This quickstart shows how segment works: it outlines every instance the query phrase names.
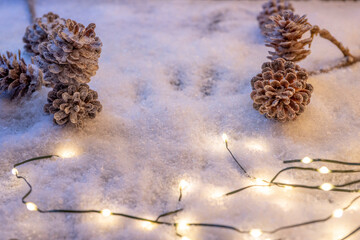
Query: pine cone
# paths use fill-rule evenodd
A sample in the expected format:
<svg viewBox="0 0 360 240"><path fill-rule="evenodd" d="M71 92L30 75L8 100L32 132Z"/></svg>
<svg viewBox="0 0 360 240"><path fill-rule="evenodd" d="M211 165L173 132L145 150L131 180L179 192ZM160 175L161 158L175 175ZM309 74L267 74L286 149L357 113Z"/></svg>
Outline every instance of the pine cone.
<svg viewBox="0 0 360 240"><path fill-rule="evenodd" d="M273 22L273 24L266 25L267 29L267 35L266 46L274 48L275 52L268 51L271 56L267 58L274 60L278 58L283 58L288 61L292 61L296 62L301 60L305 58L310 54L310 50L303 48L307 45L311 46L310 45L313 39L312 37L301 39L303 34L311 29L311 24L307 22L306 15L300 16L295 14L291 11L287 10L282 12L282 14L269 17Z"/></svg>
<svg viewBox="0 0 360 240"><path fill-rule="evenodd" d="M48 93L48 103L44 107L44 112L54 114L54 122L59 125L63 125L68 124L73 125L77 127L82 127L85 119L91 119L95 118L97 114L102 110L102 106L98 100L98 95L96 91L90 89L87 84L83 84L75 83L71 85L67 85L62 83L60 83L55 86L53 90Z"/></svg>
<svg viewBox="0 0 360 240"><path fill-rule="evenodd" d="M39 45L43 42L48 40L48 35L52 33L53 29L58 25L61 24L65 24L65 19L59 18L59 16L51 12L50 12L40 17L42 18L36 18L34 22L34 23L27 27L23 39L25 46L26 51L33 53L36 55L39 54Z"/></svg>
<svg viewBox="0 0 360 240"><path fill-rule="evenodd" d="M21 58L21 53L19 50L18 56L9 52L5 55L0 55L0 92L6 92L11 96L11 100L20 98L26 96L30 96L34 92L41 89L43 80L43 75L41 71L36 66L32 64L26 65L26 64L23 58Z"/></svg>
<svg viewBox="0 0 360 240"><path fill-rule="evenodd" d="M43 71L45 80L47 84L53 86L58 83L72 84L76 82L81 83L87 83L90 81L90 77L95 75L98 68L98 59L100 56L102 44L101 40L96 35L94 30L96 26L94 23L89 24L86 28L81 24L69 19L67 19L65 25L57 25L53 32L49 37L49 41L44 42L39 45L39 49L40 55L35 57L35 61Z"/></svg>
<svg viewBox="0 0 360 240"><path fill-rule="evenodd" d="M309 104L313 89L312 85L307 83L308 74L305 69L300 68L299 66L290 61L286 61L280 58L271 62L267 62L262 65L262 72L256 76L251 80L252 90L251 97L254 102L253 107L266 117L275 119L282 122L296 119L298 115L304 112L305 106Z"/></svg>
<svg viewBox="0 0 360 240"><path fill-rule="evenodd" d="M292 5L289 1L285 0L269 0L268 2L264 3L262 7L263 9L257 17L258 23L259 21L259 26L263 35L267 35L267 30L266 26L267 24L271 24L274 22L269 18L272 16L277 14L281 14L284 10L289 10L294 11L294 9Z"/></svg>

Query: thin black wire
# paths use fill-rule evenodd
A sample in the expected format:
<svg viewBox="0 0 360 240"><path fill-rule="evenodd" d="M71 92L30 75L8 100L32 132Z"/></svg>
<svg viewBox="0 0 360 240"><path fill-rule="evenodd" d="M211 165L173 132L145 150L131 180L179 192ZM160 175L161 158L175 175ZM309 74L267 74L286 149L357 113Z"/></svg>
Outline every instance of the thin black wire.
<svg viewBox="0 0 360 240"><path fill-rule="evenodd" d="M228 142L229 141L225 140L225 144L226 148L232 157L233 159L244 173L248 178L254 179L254 177L253 177L247 173L247 171L245 169L239 162L236 158L231 151L228 146Z"/></svg>
<svg viewBox="0 0 360 240"><path fill-rule="evenodd" d="M360 231L360 226L357 228L349 234L343 238L339 240L343 240L347 239L359 231Z"/></svg>
<svg viewBox="0 0 360 240"><path fill-rule="evenodd" d="M156 224L161 224L170 226L174 226L176 229L179 224L175 222L159 221L160 218L174 214L184 210L182 209L177 209L177 210L165 213L160 215L154 220L127 214L121 213L111 213L111 215L120 216L131 219L150 222ZM322 219L313 220L297 224L280 227L270 231L263 231L263 233L272 234L287 229L299 227L303 226L327 221L334 216L331 215ZM249 234L251 231L245 231L229 225L206 223L187 223L188 226L209 227L227 229L235 231L239 233L245 234ZM294 169L301 170L309 170L313 171L315 169L307 168L292 167L281 170L273 179L272 182L267 182L270 184L267 187L271 185L279 186L283 187L284 186L303 187L315 189L319 189L319 187L302 185L290 184L282 183L273 181L279 176L281 172ZM72 213L77 214L92 213L96 213L101 214L101 210L75 210L61 209L41 210L39 207L35 210L41 213ZM28 203L24 200L32 193L32 187L25 177L21 176L20 177L16 171L16 177L19 179L23 179L29 187L29 191L23 196L22 201L24 204ZM48 156L43 156L29 159L14 165L14 168L23 164L34 161L52 157L56 155L46 155ZM339 187L348 186L360 182L360 179L352 182L335 186ZM360 198L360 196L355 197L343 210L347 210L352 204ZM243 187L241 191L253 187L264 187L264 185L249 185L251 186ZM360 226L359 228L355 230L344 238L340 240L346 239L360 230ZM343 191L351 191L346 189L336 189L334 190ZM237 190L232 192L224 195L229 195L240 191ZM176 236L183 236L178 234L176 230ZM341 171L351 171L349 170L338 170ZM229 150L230 154L232 152Z"/></svg>
<svg viewBox="0 0 360 240"><path fill-rule="evenodd" d="M322 162L338 164L346 165L359 166L360 166L360 163L344 162L345 161L333 160L325 159L321 159L317 158L319 159L312 159L312 162ZM293 160L287 160L283 161L284 164L295 163L297 163L302 161L302 159L297 159Z"/></svg>

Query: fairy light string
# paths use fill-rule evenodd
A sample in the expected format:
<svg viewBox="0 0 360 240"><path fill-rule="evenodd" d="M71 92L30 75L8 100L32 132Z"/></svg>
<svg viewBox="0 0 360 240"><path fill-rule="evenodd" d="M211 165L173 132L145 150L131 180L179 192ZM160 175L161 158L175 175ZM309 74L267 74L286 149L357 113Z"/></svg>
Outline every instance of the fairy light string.
<svg viewBox="0 0 360 240"><path fill-rule="evenodd" d="M38 161L55 157L60 157L57 155L47 155L29 159L15 164L11 171L18 179L22 179L27 185L30 188L22 198L22 203L25 204L29 211L36 211L40 213L56 213L79 214L95 213L100 214L105 217L113 216L117 216L144 222L150 224L143 226L151 230L151 224L174 226L176 235L183 240L192 240L189 238L179 233L178 230L183 230L192 227L197 227L220 228L234 231L241 234L247 234L257 238L264 234L271 235L283 230L301 227L303 226L325 222L333 218L341 218L346 210L347 210L356 202L360 199L360 196L354 197L350 203L343 208L336 209L329 215L323 218L316 219L291 225L287 225L276 228L272 230L263 230L256 228L248 230L242 230L236 227L222 224L206 223L201 223L162 221L160 219L182 212L185 208L181 208L161 214L157 218L153 219L122 213L112 212L108 209L98 210L55 209L45 210L38 207L35 203L26 201L32 192L32 186L24 176L19 175L17 167L31 162ZM334 191L351 193L356 192L360 192L360 189L351 189L343 188L360 183L360 179L342 184L337 185L333 185L329 183L324 183L321 185L313 186L302 184L292 184L275 181L280 175L288 171L306 171L317 172L321 174L355 173L359 173L360 169L356 170L346 170L330 169L325 166L319 168L301 167L293 166L285 168L276 173L270 181L263 180L250 175L233 154L229 148L227 135L223 134L223 140L228 151L234 161L235 161L246 177L262 184L254 184L243 187L222 195L221 197L226 197L254 187L268 187L273 186L285 188L305 188L311 190ZM352 163L335 160L321 159L313 159L306 157L302 159L289 160L283 161L284 164L297 163L309 164L313 162L318 162L329 163L353 166L360 166L360 163ZM179 184L179 202L182 200L184 192L191 184L185 180L181 180ZM338 240L346 240L355 234L360 231L360 226L349 234ZM64 157L72 157L73 155L70 156L64 155ZM270 240L268 237L266 240Z"/></svg>

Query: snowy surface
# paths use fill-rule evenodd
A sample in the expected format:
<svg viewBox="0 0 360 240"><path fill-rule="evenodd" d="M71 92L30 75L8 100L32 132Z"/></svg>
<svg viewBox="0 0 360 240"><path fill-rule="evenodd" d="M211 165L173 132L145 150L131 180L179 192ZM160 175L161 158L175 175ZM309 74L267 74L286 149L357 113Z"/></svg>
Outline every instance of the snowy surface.
<svg viewBox="0 0 360 240"><path fill-rule="evenodd" d="M45 209L59 208L98 209L108 208L115 211L153 218L164 212L184 207L184 212L166 218L170 221L186 221L228 224L243 229L258 228L269 230L285 225L328 216L336 208L346 205L356 195L303 190L286 191L274 188L267 192L251 190L217 201L209 197L215 192L227 192L248 184L249 180L243 176L226 151L221 138L223 132L229 133L230 147L249 172L266 180L283 167L281 160L309 156L360 162L360 65L309 78L315 89L310 104L303 115L296 121L283 124L267 120L252 108L250 79L259 72L268 50L265 46L256 21L262 2L224 1L76 1L54 1L38 1L36 9L39 16L51 10L66 18L71 18L85 24L96 22L96 31L104 43L99 70L89 85L99 92L104 111L82 131L54 126L51 117L42 112L49 89L44 89L29 100L18 105L0 97L0 239L176 239L173 227L159 226L150 231L144 230L139 222L117 217L104 218L96 214L79 215L45 214L27 211L20 199L27 190L26 184L11 175L10 171L14 163L36 156L61 152L63 148L75 148L78 154L75 158L47 160L19 167L19 171L34 185L34 191L28 200ZM327 28L356 54L360 55L360 2L294 2L298 14L307 13L311 23ZM339 239L358 226L360 219L360 203L339 219L333 219L326 223L284 231L263 238L290 240ZM0 46L2 51L22 49L22 38L25 28L29 23L25 1L0 0ZM338 50L324 40L317 38L313 44L313 53L299 65L310 70L336 62L341 56ZM355 179L356 175L333 175L322 179L316 174L290 173L283 176L281 180L316 185L326 180L335 184ZM192 227L185 235L192 239L254 239L228 230ZM191 184L181 203L177 202L180 179L187 179Z"/></svg>

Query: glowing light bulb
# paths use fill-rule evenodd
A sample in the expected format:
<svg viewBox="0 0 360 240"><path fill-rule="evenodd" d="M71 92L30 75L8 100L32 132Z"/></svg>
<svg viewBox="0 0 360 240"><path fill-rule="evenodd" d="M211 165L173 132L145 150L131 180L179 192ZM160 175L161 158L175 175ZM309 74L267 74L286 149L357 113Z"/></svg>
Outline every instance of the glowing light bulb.
<svg viewBox="0 0 360 240"><path fill-rule="evenodd" d="M327 167L323 166L321 168L317 169L318 172L322 174L327 174L331 172Z"/></svg>
<svg viewBox="0 0 360 240"><path fill-rule="evenodd" d="M266 186L270 184L265 180L258 178L256 178L255 181L257 185L263 185Z"/></svg>
<svg viewBox="0 0 360 240"><path fill-rule="evenodd" d="M258 229L253 229L250 231L250 235L254 237L260 237L262 234L262 230Z"/></svg>
<svg viewBox="0 0 360 240"><path fill-rule="evenodd" d="M325 183L321 185L320 188L321 189L324 191L329 191L333 189L335 187L331 184L329 183Z"/></svg>
<svg viewBox="0 0 360 240"><path fill-rule="evenodd" d="M219 191L215 191L211 194L211 198L216 199L218 199L222 197L223 196L225 195L221 192Z"/></svg>
<svg viewBox="0 0 360 240"><path fill-rule="evenodd" d="M150 231L151 230L155 227L155 224L152 223L147 221L143 221L145 222L142 222L141 226L146 230Z"/></svg>
<svg viewBox="0 0 360 240"><path fill-rule="evenodd" d="M301 161L303 163L308 164L312 162L314 160L308 157L304 157Z"/></svg>
<svg viewBox="0 0 360 240"><path fill-rule="evenodd" d="M103 209L101 212L101 214L105 217L107 217L111 215L112 214L110 210L108 209Z"/></svg>
<svg viewBox="0 0 360 240"><path fill-rule="evenodd" d="M59 154L60 157L63 158L71 158L75 156L76 156L76 151L74 149L70 149L70 148L68 149L63 149Z"/></svg>
<svg viewBox="0 0 360 240"><path fill-rule="evenodd" d="M18 176L18 170L15 168L13 168L11 172L12 172L12 174L16 176L17 174Z"/></svg>
<svg viewBox="0 0 360 240"><path fill-rule="evenodd" d="M334 210L332 216L333 214L333 217L337 218L341 218L342 217L344 212L343 209L336 209Z"/></svg>
<svg viewBox="0 0 360 240"><path fill-rule="evenodd" d="M190 228L189 227L188 223L184 221L180 221L177 225L177 229L182 232L186 231Z"/></svg>
<svg viewBox="0 0 360 240"><path fill-rule="evenodd" d="M184 190L190 186L189 182L188 182L185 180L181 180L179 184L179 188L182 190Z"/></svg>
<svg viewBox="0 0 360 240"><path fill-rule="evenodd" d="M191 240L191 239L185 236L184 236L180 239L183 240Z"/></svg>
<svg viewBox="0 0 360 240"><path fill-rule="evenodd" d="M222 138L225 144L226 143L228 142L228 138L227 134L223 133L222 136Z"/></svg>
<svg viewBox="0 0 360 240"><path fill-rule="evenodd" d="M292 190L294 188L291 186L284 186L284 189L287 190Z"/></svg>
<svg viewBox="0 0 360 240"><path fill-rule="evenodd" d="M35 204L31 202L27 202L26 205L27 209L30 211L36 211L38 209L36 205L37 204Z"/></svg>

